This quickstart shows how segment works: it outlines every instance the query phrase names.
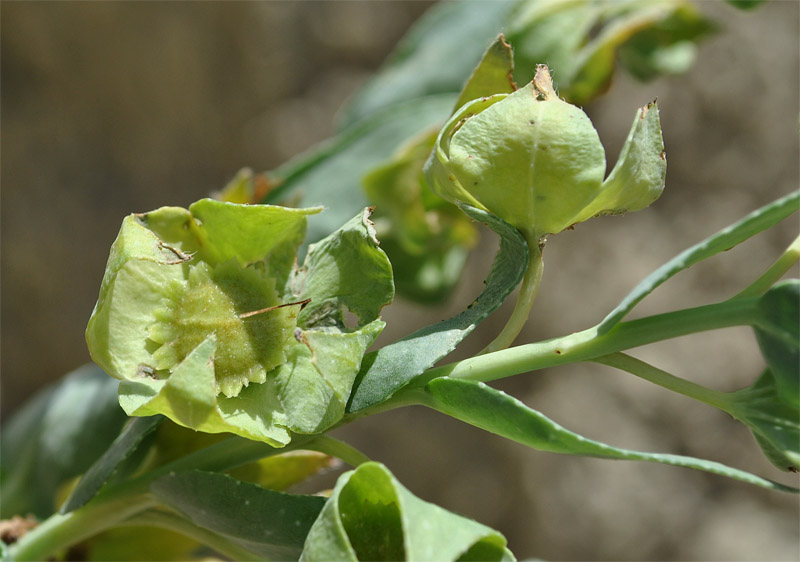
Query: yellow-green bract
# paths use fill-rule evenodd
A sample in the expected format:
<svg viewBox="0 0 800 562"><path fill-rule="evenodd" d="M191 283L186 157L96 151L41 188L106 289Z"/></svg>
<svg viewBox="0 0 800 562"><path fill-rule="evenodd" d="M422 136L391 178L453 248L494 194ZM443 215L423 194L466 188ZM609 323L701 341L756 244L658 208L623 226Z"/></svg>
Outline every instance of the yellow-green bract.
<svg viewBox="0 0 800 562"><path fill-rule="evenodd" d="M596 215L618 213L642 209L657 199L663 189L666 164L656 102L639 109L617 164L604 182L606 164L604 149L594 128L584 112L558 98L546 66L540 64L533 82L510 94L500 93L468 102L455 112L442 129L426 166L427 183L440 195L451 201L464 203L487 210L509 222L525 234L529 241L537 241L548 234L554 234Z"/></svg>
<svg viewBox="0 0 800 562"><path fill-rule="evenodd" d="M119 391L120 404L130 416L164 414L183 426L211 433L228 432L280 446L290 442L290 432L316 433L329 427L341 418L364 353L385 325L378 317L381 308L393 299L392 265L378 246L367 209L326 238L310 246L302 268L296 264L297 251L305 235L307 216L318 213L320 208L296 209L265 205L237 205L204 198L186 209L170 207L126 217L111 251L97 304L87 327L87 340L93 359L111 375L122 380Z"/></svg>

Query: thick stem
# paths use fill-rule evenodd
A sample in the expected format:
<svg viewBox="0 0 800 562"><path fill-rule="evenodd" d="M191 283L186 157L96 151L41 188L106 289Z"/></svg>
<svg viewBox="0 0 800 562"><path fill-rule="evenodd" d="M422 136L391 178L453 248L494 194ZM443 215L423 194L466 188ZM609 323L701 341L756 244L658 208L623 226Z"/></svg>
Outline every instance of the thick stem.
<svg viewBox="0 0 800 562"><path fill-rule="evenodd" d="M542 279L543 265L542 245L535 240L528 239L529 257L529 263L518 294L514 309L507 323L501 332L480 354L486 354L508 348L519 334L527 321Z"/></svg>
<svg viewBox="0 0 800 562"><path fill-rule="evenodd" d="M148 494L109 494L102 498L88 504L81 508L66 514L55 514L31 531L10 547L10 556L12 560L25 561L45 560L49 555L116 525L128 518L156 504L155 499Z"/></svg>
<svg viewBox="0 0 800 562"><path fill-rule="evenodd" d="M149 486L154 480L171 472L190 469L217 471L227 470L266 457L299 449L319 438L319 436L296 436L292 443L284 448L278 449L262 443L240 438L231 438L200 450L150 471L132 480L108 487L85 505L69 513L53 515L11 547L11 557L15 560L43 560L49 555L109 528L120 524L144 510L158 504L149 491Z"/></svg>
<svg viewBox="0 0 800 562"><path fill-rule="evenodd" d="M620 352L591 359L595 362L620 369L665 388L715 407L732 415L730 402L725 393L716 391L678 377L638 359Z"/></svg>
<svg viewBox="0 0 800 562"><path fill-rule="evenodd" d="M721 303L672 312L621 323L603 335L599 335L596 327L566 336L535 343L522 345L431 369L410 386L418 387L437 377L446 376L486 382L548 367L593 359L605 355L656 342L694 333L735 326L756 324L759 318L757 298L731 300ZM403 400L402 391L396 395L398 400Z"/></svg>

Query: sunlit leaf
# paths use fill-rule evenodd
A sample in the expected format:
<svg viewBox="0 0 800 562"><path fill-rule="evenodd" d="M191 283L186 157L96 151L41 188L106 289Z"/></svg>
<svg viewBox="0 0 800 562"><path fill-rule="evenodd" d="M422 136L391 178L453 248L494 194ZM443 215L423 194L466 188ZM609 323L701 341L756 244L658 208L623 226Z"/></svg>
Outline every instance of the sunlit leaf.
<svg viewBox="0 0 800 562"><path fill-rule="evenodd" d="M423 403L441 412L483 429L541 451L624 460L638 460L696 469L728 477L766 488L797 493L798 490L716 462L678 455L642 452L619 448L584 437L566 429L515 398L479 382L442 377L432 381L425 387L427 395Z"/></svg>
<svg viewBox="0 0 800 562"><path fill-rule="evenodd" d="M331 496L308 534L301 559L308 562L319 560L405 560L409 561L448 560L514 560L507 548L505 538L495 531L474 521L459 516L418 498L401 485L384 466L378 463L366 463L341 476Z"/></svg>

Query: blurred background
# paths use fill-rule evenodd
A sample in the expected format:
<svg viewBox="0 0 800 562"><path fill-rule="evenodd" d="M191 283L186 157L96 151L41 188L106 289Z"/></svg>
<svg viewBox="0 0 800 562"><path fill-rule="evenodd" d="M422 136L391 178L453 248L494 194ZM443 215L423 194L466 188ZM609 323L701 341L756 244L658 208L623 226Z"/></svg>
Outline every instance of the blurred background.
<svg viewBox="0 0 800 562"><path fill-rule="evenodd" d="M110 246L125 215L167 205L184 206L222 187L242 166L267 171L332 134L336 111L381 63L397 41L431 2L353 2L143 3L3 3L0 39L2 91L2 270L2 415L5 419L40 387L90 360L82 334L96 298ZM633 215L592 220L547 242L545 277L522 343L578 331L596 323L642 278L678 252L800 184L798 131L800 3L779 1L742 13L721 2L699 2L700 9L721 24L720 31L702 44L697 62L688 74L641 84L619 73L610 91L587 108L614 163L636 108L658 97L669 164L665 194L652 208ZM517 556L555 559L796 560L800 556L798 499L705 474L657 465L565 457L535 452L420 408L392 412L339 430L338 435L384 463L417 495L501 530ZM746 429L715 410L600 365L576 365L516 377L497 385L575 431L619 446L711 458L797 486L797 480L776 472L763 457ZM637 316L712 302L736 294L776 257L798 232L794 219L670 281L636 309ZM748 386L764 366L749 329L731 329L699 337L683 338L637 350L636 355L666 370L722 391ZM497 242L486 232L451 303L437 309L400 301L385 311L387 340L458 312L478 294ZM480 327L453 357L469 356L500 330L510 310L504 307Z"/></svg>

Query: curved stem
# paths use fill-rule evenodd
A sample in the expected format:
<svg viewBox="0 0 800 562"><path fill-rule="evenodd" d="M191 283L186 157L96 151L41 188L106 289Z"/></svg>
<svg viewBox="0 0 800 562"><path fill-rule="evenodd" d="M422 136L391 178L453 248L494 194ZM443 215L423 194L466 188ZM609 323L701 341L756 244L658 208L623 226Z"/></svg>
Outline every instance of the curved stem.
<svg viewBox="0 0 800 562"><path fill-rule="evenodd" d="M323 435L319 436L306 444L304 448L323 453L338 458L354 467L370 461L369 457L347 443L334 438Z"/></svg>
<svg viewBox="0 0 800 562"><path fill-rule="evenodd" d="M115 526L127 518L155 505L155 499L148 494L107 494L102 498L98 497L96 501L91 502L81 508L66 514L55 514L31 531L10 547L10 557L14 560L44 560L52 553L81 541L102 531Z"/></svg>
<svg viewBox="0 0 800 562"><path fill-rule="evenodd" d="M592 361L622 370L665 388L715 407L732 415L731 403L727 398L726 393L715 391L671 374L636 358L620 352L617 352L592 359Z"/></svg>
<svg viewBox="0 0 800 562"><path fill-rule="evenodd" d="M536 240L527 239L529 251L529 263L518 294L514 309L507 323L499 335L485 348L478 355L486 354L508 348L519 334L527 321L542 279L543 265L542 246Z"/></svg>
<svg viewBox="0 0 800 562"><path fill-rule="evenodd" d="M800 258L800 236L798 236L788 247L778 259L757 279L749 286L733 298L741 298L757 296L763 294L797 263Z"/></svg>

